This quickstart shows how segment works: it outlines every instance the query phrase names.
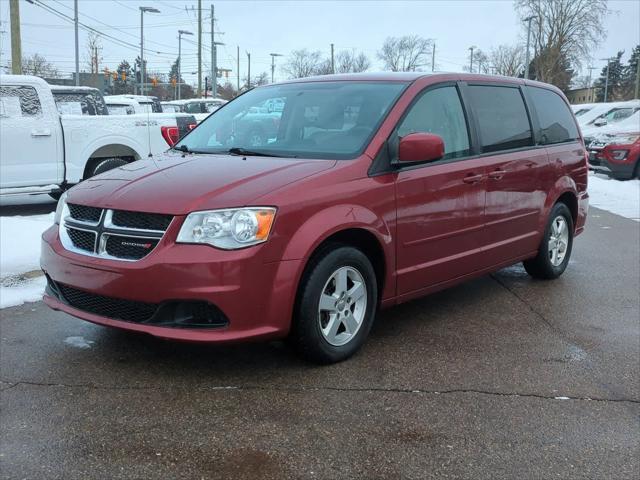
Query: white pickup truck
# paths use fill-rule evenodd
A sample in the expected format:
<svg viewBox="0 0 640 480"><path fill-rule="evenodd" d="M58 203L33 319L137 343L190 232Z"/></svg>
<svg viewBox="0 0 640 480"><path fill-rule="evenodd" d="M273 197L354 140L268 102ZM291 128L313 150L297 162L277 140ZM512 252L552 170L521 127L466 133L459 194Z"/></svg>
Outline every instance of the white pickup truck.
<svg viewBox="0 0 640 480"><path fill-rule="evenodd" d="M48 193L55 196L72 185L92 176L133 161L147 158L164 151L197 124L193 115L179 113L87 116L79 115L60 115L49 85L38 77L19 75L0 75L0 195Z"/></svg>

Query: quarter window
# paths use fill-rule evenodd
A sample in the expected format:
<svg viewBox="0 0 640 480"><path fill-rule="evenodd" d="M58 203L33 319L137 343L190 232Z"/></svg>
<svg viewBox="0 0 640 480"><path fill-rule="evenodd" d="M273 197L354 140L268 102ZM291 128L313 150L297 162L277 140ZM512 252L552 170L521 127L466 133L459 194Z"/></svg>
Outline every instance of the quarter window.
<svg viewBox="0 0 640 480"><path fill-rule="evenodd" d="M510 87L475 85L469 87L469 97L478 122L482 152L494 152L524 147L533 145L532 131L523 99L519 89Z"/></svg>
<svg viewBox="0 0 640 480"><path fill-rule="evenodd" d="M0 117L8 117L12 118L30 116L36 116L42 114L41 105L35 88L27 86L0 86Z"/></svg>
<svg viewBox="0 0 640 480"><path fill-rule="evenodd" d="M411 133L432 133L440 136L443 140L445 148L444 159L448 159L466 156L470 155L470 145L468 132L462 105L456 88L452 86L430 89L424 93L411 108L398 129L398 136L403 137Z"/></svg>
<svg viewBox="0 0 640 480"><path fill-rule="evenodd" d="M575 122L569 108L560 96L554 92L550 90L534 87L529 87L529 92L535 108L540 126L540 132L541 142L543 145L559 143L576 140L579 136Z"/></svg>

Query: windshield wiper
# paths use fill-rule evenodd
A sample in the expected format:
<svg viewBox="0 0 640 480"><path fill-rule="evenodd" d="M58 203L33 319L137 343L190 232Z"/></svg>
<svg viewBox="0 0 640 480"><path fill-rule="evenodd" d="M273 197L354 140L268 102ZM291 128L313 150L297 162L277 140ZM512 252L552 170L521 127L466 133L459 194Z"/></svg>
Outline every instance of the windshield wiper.
<svg viewBox="0 0 640 480"><path fill-rule="evenodd" d="M228 150L229 154L236 155L256 156L269 157L281 157L284 155L279 155L256 151L250 150L240 147L233 147Z"/></svg>
<svg viewBox="0 0 640 480"><path fill-rule="evenodd" d="M180 151L186 153L194 153L194 152L190 150L187 146L183 144L183 145L171 147L173 150Z"/></svg>

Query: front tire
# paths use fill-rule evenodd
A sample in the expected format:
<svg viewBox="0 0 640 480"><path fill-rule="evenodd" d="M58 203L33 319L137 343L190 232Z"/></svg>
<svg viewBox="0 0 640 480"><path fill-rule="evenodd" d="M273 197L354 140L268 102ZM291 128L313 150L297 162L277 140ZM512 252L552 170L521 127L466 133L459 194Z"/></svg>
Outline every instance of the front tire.
<svg viewBox="0 0 640 480"><path fill-rule="evenodd" d="M296 304L290 340L301 355L314 362L325 364L334 363L347 359L361 347L369 333L373 323L377 308L378 290L375 272L370 261L361 251L351 247L338 244L331 244L315 257L302 279Z"/></svg>
<svg viewBox="0 0 640 480"><path fill-rule="evenodd" d="M569 208L563 203L556 203L551 210L537 256L532 259L523 262L524 268L532 277L542 279L554 279L559 277L564 271L568 264L572 250L574 231L573 219Z"/></svg>
<svg viewBox="0 0 640 480"><path fill-rule="evenodd" d="M128 162L124 159L115 157L113 158L107 158L98 162L90 173L89 177L95 176L110 170L116 168L126 165Z"/></svg>

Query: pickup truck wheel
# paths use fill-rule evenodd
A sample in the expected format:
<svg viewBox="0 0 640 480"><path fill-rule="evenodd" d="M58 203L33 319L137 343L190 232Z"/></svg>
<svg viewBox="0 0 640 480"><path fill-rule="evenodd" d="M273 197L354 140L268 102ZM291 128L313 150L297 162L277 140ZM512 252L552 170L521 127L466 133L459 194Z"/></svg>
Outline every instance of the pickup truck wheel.
<svg viewBox="0 0 640 480"><path fill-rule="evenodd" d="M327 248L315 258L302 279L295 310L290 340L301 355L314 362L326 364L338 362L347 359L361 347L369 333L373 323L377 307L377 285L375 272L368 258L360 251L352 247L335 244Z"/></svg>
<svg viewBox="0 0 640 480"><path fill-rule="evenodd" d="M103 173L107 171L127 164L128 162L121 158L108 158L98 162L93 169L89 176L90 177Z"/></svg>
<svg viewBox="0 0 640 480"><path fill-rule="evenodd" d="M556 203L551 211L539 249L538 254L535 258L523 262L524 268L532 277L542 279L554 279L558 277L563 273L567 266L571 255L574 230L573 220L571 213L568 207L563 203Z"/></svg>

